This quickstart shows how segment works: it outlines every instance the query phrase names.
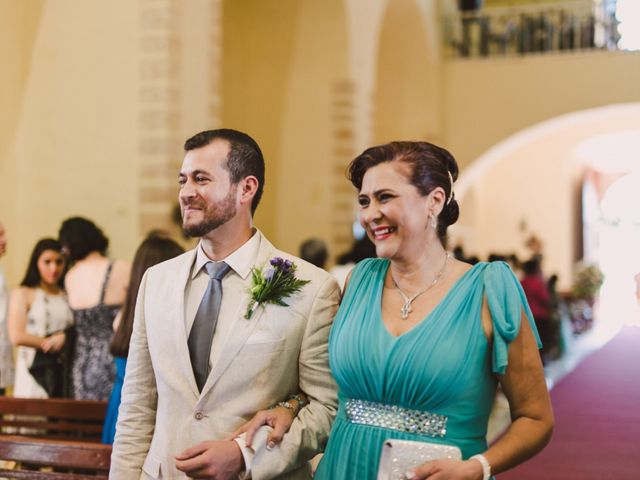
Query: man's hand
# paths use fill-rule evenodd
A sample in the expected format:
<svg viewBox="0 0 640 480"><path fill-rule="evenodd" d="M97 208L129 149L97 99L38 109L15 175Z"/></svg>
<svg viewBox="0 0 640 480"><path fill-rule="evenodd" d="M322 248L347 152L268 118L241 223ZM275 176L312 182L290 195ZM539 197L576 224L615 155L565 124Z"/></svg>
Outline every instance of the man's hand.
<svg viewBox="0 0 640 480"><path fill-rule="evenodd" d="M248 422L243 425L230 435L226 440L231 440L246 432L245 443L247 447L252 447L253 438L258 430L265 425L271 426L274 430L267 436L267 449L270 450L282 441L283 436L288 432L294 419L293 412L289 409L280 406L270 409L257 412L255 416Z"/></svg>
<svg viewBox="0 0 640 480"><path fill-rule="evenodd" d="M184 473L191 478L201 479L228 480L236 480L244 467L244 462L241 450L236 441L205 441L187 449L176 457L176 468Z"/></svg>

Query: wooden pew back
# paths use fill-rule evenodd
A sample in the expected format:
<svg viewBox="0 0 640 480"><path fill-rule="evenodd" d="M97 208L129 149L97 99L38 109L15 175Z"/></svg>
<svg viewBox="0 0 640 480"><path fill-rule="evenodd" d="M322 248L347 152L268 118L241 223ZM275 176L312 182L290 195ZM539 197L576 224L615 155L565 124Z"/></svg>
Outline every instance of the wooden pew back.
<svg viewBox="0 0 640 480"><path fill-rule="evenodd" d="M65 399L33 399L6 397L0 397L0 432L5 434L24 435L53 439L90 441L99 442L101 437L102 427L106 413L107 403L103 401L73 400Z"/></svg>
<svg viewBox="0 0 640 480"><path fill-rule="evenodd" d="M107 480L110 462L111 446L96 443L55 440L8 435L0 435L0 460L6 461L17 462L15 468L0 468L0 478L15 479L50 480ZM39 471L40 467L51 467L44 471Z"/></svg>

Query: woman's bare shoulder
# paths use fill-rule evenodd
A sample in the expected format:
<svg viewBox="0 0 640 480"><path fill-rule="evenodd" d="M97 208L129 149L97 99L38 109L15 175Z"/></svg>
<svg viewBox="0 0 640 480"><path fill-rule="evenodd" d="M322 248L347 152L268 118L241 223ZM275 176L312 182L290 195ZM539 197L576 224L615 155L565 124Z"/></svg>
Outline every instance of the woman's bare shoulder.
<svg viewBox="0 0 640 480"><path fill-rule="evenodd" d="M130 263L124 260L118 259L114 261L112 273L113 278L120 282L128 283L131 269Z"/></svg>
<svg viewBox="0 0 640 480"><path fill-rule="evenodd" d="M30 304L35 294L36 289L32 287L18 286L11 291L10 301L12 302L24 304Z"/></svg>

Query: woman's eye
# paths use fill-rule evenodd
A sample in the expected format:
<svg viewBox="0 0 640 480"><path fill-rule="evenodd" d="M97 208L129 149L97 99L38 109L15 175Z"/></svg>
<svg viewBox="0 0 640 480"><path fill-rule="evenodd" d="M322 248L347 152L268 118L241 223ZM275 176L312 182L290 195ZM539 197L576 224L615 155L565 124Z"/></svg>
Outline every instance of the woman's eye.
<svg viewBox="0 0 640 480"><path fill-rule="evenodd" d="M365 207L369 205L369 199L365 197L361 197L357 199L360 206L361 207Z"/></svg>
<svg viewBox="0 0 640 480"><path fill-rule="evenodd" d="M392 195L388 194L382 194L380 195L379 195L378 199L380 202L384 202L389 200L393 198Z"/></svg>

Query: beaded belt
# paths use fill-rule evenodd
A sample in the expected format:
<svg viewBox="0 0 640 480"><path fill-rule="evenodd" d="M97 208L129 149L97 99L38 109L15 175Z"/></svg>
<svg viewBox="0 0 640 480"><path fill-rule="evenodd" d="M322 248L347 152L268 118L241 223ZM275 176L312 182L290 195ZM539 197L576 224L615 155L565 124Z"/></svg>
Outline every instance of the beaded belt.
<svg viewBox="0 0 640 480"><path fill-rule="evenodd" d="M446 433L447 416L385 404L356 399L348 399L345 403L346 416L351 423L369 425L411 433L426 435L433 437L444 437Z"/></svg>

